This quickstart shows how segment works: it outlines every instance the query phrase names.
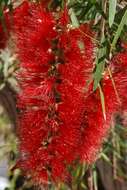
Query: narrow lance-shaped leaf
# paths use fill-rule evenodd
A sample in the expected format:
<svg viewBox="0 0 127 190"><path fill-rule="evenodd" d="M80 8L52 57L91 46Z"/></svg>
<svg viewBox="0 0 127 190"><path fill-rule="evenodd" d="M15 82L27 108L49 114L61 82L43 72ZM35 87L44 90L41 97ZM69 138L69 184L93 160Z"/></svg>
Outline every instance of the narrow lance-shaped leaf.
<svg viewBox="0 0 127 190"><path fill-rule="evenodd" d="M125 24L127 24L127 10L126 10L119 25L115 35L113 39L113 41L111 45L111 50L114 49L117 42L120 36L122 31Z"/></svg>
<svg viewBox="0 0 127 190"><path fill-rule="evenodd" d="M69 11L70 16L73 27L78 28L79 27L79 23L74 11L72 7Z"/></svg>
<svg viewBox="0 0 127 190"><path fill-rule="evenodd" d="M97 190L98 190L98 177L97 170L95 166L93 166L93 172L92 170L93 175L93 179L94 189Z"/></svg>
<svg viewBox="0 0 127 190"><path fill-rule="evenodd" d="M101 102L103 115L103 116L106 121L106 114L105 103L105 99L104 94L100 85L99 83L99 89Z"/></svg>
<svg viewBox="0 0 127 190"><path fill-rule="evenodd" d="M114 21L116 10L117 0L109 0L109 26L111 27Z"/></svg>
<svg viewBox="0 0 127 190"><path fill-rule="evenodd" d="M98 55L96 59L96 69L94 75L94 83L93 90L96 90L98 87L98 85L102 77L102 73L104 72L105 65L105 61L106 49L105 45L103 45L105 41L105 37L103 37L102 41L101 45L102 43L102 48L101 46L98 50Z"/></svg>

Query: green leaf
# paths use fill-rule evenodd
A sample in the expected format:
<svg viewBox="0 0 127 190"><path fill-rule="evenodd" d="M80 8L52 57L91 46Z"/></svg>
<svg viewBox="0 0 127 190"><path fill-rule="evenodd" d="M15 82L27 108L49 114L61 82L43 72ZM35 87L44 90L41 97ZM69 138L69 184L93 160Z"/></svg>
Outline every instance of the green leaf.
<svg viewBox="0 0 127 190"><path fill-rule="evenodd" d="M74 11L73 8L70 8L69 12L71 20L73 27L78 28L79 27L79 23Z"/></svg>
<svg viewBox="0 0 127 190"><path fill-rule="evenodd" d="M118 23L119 25L124 14L127 9L127 4L126 6L118 11L115 15L115 20L114 21L117 26Z"/></svg>
<svg viewBox="0 0 127 190"><path fill-rule="evenodd" d="M98 177L96 167L93 171L93 177L94 189L98 190L96 189L98 189Z"/></svg>
<svg viewBox="0 0 127 190"><path fill-rule="evenodd" d="M100 85L99 83L99 89L101 101L102 109L104 119L106 120L106 114L105 103L105 99L104 94Z"/></svg>
<svg viewBox="0 0 127 190"><path fill-rule="evenodd" d="M88 190L87 186L83 183L85 182L81 182L81 186L83 190Z"/></svg>
<svg viewBox="0 0 127 190"><path fill-rule="evenodd" d="M109 0L109 26L111 27L114 21L116 10L117 0Z"/></svg>
<svg viewBox="0 0 127 190"><path fill-rule="evenodd" d="M111 50L115 48L117 42L120 36L124 26L125 25L127 24L127 10L126 10L119 25L115 35L113 39L113 41L111 45Z"/></svg>
<svg viewBox="0 0 127 190"><path fill-rule="evenodd" d="M94 81L93 90L95 91L98 87L98 85L102 77L102 73L104 72L105 66L105 60L106 50L106 46L104 44L105 40L105 36L102 40L102 47L100 47L98 51L98 55L96 59L96 69L94 75Z"/></svg>
<svg viewBox="0 0 127 190"><path fill-rule="evenodd" d="M103 160L110 164L112 164L110 159L107 155L102 152L100 155Z"/></svg>
<svg viewBox="0 0 127 190"><path fill-rule="evenodd" d="M98 59L96 62L97 63L96 66L96 70L94 74L94 86L93 90L95 91L98 87L98 85L102 77L102 74L104 70L105 66L105 60L103 60L98 63Z"/></svg>

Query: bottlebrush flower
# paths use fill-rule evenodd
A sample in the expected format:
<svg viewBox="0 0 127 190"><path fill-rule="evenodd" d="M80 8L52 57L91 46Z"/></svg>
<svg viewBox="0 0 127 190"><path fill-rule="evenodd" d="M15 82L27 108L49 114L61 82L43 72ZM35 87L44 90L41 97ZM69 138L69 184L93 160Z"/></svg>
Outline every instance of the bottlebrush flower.
<svg viewBox="0 0 127 190"><path fill-rule="evenodd" d="M107 86L104 90L102 87L103 91L105 100L105 119L104 117L102 109L102 105L101 101L100 94L99 90L97 90L88 96L85 100L84 105L85 105L84 110L84 117L83 117L81 130L82 134L82 138L80 146L80 155L82 163L84 161L90 163L94 161L96 159L97 153L100 149L103 141L106 136L107 138L107 133L110 127L111 123L112 120L113 122L113 115L115 110L116 112L116 97L113 88L107 88ZM109 99L109 95L110 93L110 97ZM111 96L112 93L112 98Z"/></svg>
<svg viewBox="0 0 127 190"><path fill-rule="evenodd" d="M16 42L17 52L20 62L20 70L18 74L19 81L21 89L18 100L18 106L21 111L19 123L20 127L19 127L18 131L20 142L20 159L18 165L27 173L28 170L30 175L31 174L34 180L38 179L38 181L43 182L48 180L48 167L50 161L52 157L47 149L48 142L50 135L51 131L51 127L48 125L49 119L54 113L54 109L55 105L53 93L55 76L50 75L52 64L52 62L55 62L53 52L52 54L51 49L52 40L56 37L56 33L53 28L55 23L51 13L45 11L45 9L33 3L24 2L21 6L16 9L13 16L14 25L12 30L14 35L14 41Z"/></svg>
<svg viewBox="0 0 127 190"><path fill-rule="evenodd" d="M82 138L80 146L80 152L81 160L84 161L89 162L94 161L92 160L96 158L95 157L96 152L99 148L100 144L100 142L104 136L104 132L105 128L103 127L104 125L104 118L103 116L101 104L99 91L98 91L94 93L93 93L87 97L84 103L84 116L83 116L81 129L82 133Z"/></svg>
<svg viewBox="0 0 127 190"><path fill-rule="evenodd" d="M116 111L122 111L127 110L127 98L126 94L127 88L127 50L126 50L123 52L119 53L115 55L111 61L110 67L110 71L112 75L112 79L111 81L110 77L106 77L103 82L104 84L104 88L105 90L111 88L113 89L109 91L111 92L109 93L107 91L107 96L108 94L110 95L110 99L112 102L112 97L114 97L114 93L116 97ZM112 84L114 83L114 85ZM113 83L112 82L113 80Z"/></svg>
<svg viewBox="0 0 127 190"><path fill-rule="evenodd" d="M68 174L66 169L68 165L78 158L79 155L77 150L79 145L81 136L80 129L82 121L82 115L84 107L85 87L86 82L90 79L93 67L93 59L92 55L94 46L90 38L85 36L77 29L61 32L61 33L54 31L56 24L51 13L47 12L42 6L41 9L38 5L25 2L15 10L13 19L14 21L13 33L15 34L15 38L18 56L20 60L20 71L18 74L21 91L19 95L18 106L21 110L21 114L19 123L20 125L18 133L19 133L20 145L20 157L19 166L25 171L29 171L33 178L39 182L43 182L48 179L48 177L56 181L59 179L65 179ZM86 32L90 32L88 25L86 25L80 28ZM58 51L58 55L56 55L56 50Z"/></svg>
<svg viewBox="0 0 127 190"><path fill-rule="evenodd" d="M116 54L112 59L110 64L109 71L107 70L105 73L103 78L101 82L101 87L104 95L105 103L106 120L105 120L103 115L101 102L99 90L98 90L90 95L85 99L84 106L85 104L84 111L84 119L82 125L82 142L80 146L81 156L81 160L84 161L90 162L94 160L96 158L97 152L101 147L103 140L107 135L108 132L111 125L114 125L115 119L115 115L118 113L122 113L127 110L127 98L126 94L127 88L127 53L125 50L124 52ZM111 74L108 73L110 72Z"/></svg>
<svg viewBox="0 0 127 190"><path fill-rule="evenodd" d="M64 62L63 64L59 64L58 71L60 75L61 83L59 84L57 89L61 96L61 101L58 105L58 115L61 121L61 125L60 130L61 135L59 141L56 145L56 147L65 161L69 163L77 157L78 153L78 148L80 143L81 137L81 125L83 117L85 90L86 83L90 78L93 68L93 56L90 56L90 59L88 60L87 56L93 55L94 46L91 40L83 35L81 33L78 29L74 29L62 34L59 40L59 48L63 50L63 56ZM85 32L88 32L89 28L87 24L83 28Z"/></svg>

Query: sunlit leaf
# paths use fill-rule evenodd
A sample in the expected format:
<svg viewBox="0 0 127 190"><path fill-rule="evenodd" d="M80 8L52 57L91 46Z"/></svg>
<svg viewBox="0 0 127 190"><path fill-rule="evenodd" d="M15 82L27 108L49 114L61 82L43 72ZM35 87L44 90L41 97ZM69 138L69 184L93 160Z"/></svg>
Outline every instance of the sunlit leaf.
<svg viewBox="0 0 127 190"><path fill-rule="evenodd" d="M109 26L111 27L114 21L116 10L117 0L109 0Z"/></svg>
<svg viewBox="0 0 127 190"><path fill-rule="evenodd" d="M73 27L77 28L78 26L79 28L79 23L77 18L73 9L71 8L69 11L69 12L71 19Z"/></svg>

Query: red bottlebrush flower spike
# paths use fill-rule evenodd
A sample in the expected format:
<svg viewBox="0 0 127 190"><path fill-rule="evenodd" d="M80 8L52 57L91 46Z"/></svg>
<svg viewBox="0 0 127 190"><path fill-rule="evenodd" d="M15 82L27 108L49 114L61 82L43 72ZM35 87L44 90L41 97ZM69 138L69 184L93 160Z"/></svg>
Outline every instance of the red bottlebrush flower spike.
<svg viewBox="0 0 127 190"><path fill-rule="evenodd" d="M126 111L127 109L127 98L126 94L127 88L127 50L125 50L125 51L114 56L112 60L111 61L110 70L112 77L111 75L111 79L109 76L105 78L103 82L104 84L104 89L111 89L113 90L108 90L107 95L110 94L110 99L112 102L112 97L116 96L116 110L119 111Z"/></svg>
<svg viewBox="0 0 127 190"><path fill-rule="evenodd" d="M105 87L107 88L102 88L104 94L105 102L105 119L104 117L102 109L102 105L101 101L100 94L99 90L98 90L90 95L85 99L84 106L85 104L84 113L84 117L83 119L81 131L82 131L82 138L80 147L81 161L85 161L89 163L94 161L96 158L97 153L101 146L104 139L107 135L108 130L110 127L111 122L113 119L113 114L115 110L116 112L116 97L113 88L109 88ZM112 92L112 98L111 96L110 92L111 94ZM110 97L109 99L109 95L110 93Z"/></svg>
<svg viewBox="0 0 127 190"><path fill-rule="evenodd" d="M93 44L91 40L83 35L77 29L68 31L68 30L63 33L55 32L54 29L56 24L51 14L42 7L41 8L35 4L26 2L16 9L14 13L14 26L13 30L17 44L17 52L21 62L20 65L19 80L21 88L21 92L19 95L18 106L22 111L20 118L19 139L20 137L20 159L19 166L25 171L29 171L34 179L43 183L48 177L50 174L50 178L56 181L60 178L60 179L64 180L68 175L66 168L72 162L79 157L78 148L81 136L80 129L82 121L84 105L83 105L85 94L85 85L91 75L93 67L93 59L91 55L93 54ZM86 24L82 29L88 32L89 28ZM55 49L58 49L60 56L55 56ZM88 56L90 57L88 61Z"/></svg>
<svg viewBox="0 0 127 190"><path fill-rule="evenodd" d="M48 165L50 165L51 160L52 156L47 149L48 142L51 132L51 128L48 124L49 120L49 115L53 115L54 108L54 97L53 93L55 77L49 73L51 69L51 65L54 60L54 56L50 49L52 41L55 37L56 33L53 28L55 23L51 13L46 12L44 8L32 3L24 2L21 6L16 9L13 16L14 22L13 32L15 36L17 51L18 56L21 62L20 65L20 70L18 75L21 91L19 95L18 106L21 110L21 114L19 123L20 125L19 131L20 147L20 154L19 167L21 168L26 172L28 171L37 182L47 182L48 176Z"/></svg>
<svg viewBox="0 0 127 190"><path fill-rule="evenodd" d="M102 139L104 136L104 130L105 130L103 126L104 125L104 121L101 104L99 92L98 90L96 93L93 93L87 97L84 103L84 108L83 113L84 111L84 116L82 121L82 125L81 129L82 133L82 138L80 146L80 152L81 160L83 161L90 162L94 160L92 159L95 159L96 152L100 146L100 143Z"/></svg>
<svg viewBox="0 0 127 190"><path fill-rule="evenodd" d="M114 124L115 114L117 114L117 112L122 113L122 112L127 110L127 98L126 94L127 86L127 53L126 51L122 53L119 53L115 56L112 58L110 67L108 70L105 74L103 79L101 83L102 89L104 95L105 103L106 121L102 113L102 108L99 91L97 91L93 93L88 97L85 100L84 117L84 121L82 124L82 144L80 145L81 149L81 159L85 161L90 162L94 160L97 152L100 148L104 138L105 136L106 138L108 130L110 126L110 125Z"/></svg>
<svg viewBox="0 0 127 190"><path fill-rule="evenodd" d="M91 55L89 61L87 57L88 53L93 56L93 50L94 46L91 40L83 35L81 33L78 29L74 29L62 34L60 38L59 44L59 48L63 50L63 57L64 63L59 65L58 69L60 76L61 82L58 86L57 90L61 95L61 101L58 105L58 115L61 121L61 125L60 130L61 135L57 141L56 148L60 155L68 164L78 157L78 148L80 143L81 137L81 125L83 117L85 90L86 83L90 78L93 68L93 58ZM88 25L84 26L84 30L88 31ZM86 50L89 49L89 53L88 50Z"/></svg>

